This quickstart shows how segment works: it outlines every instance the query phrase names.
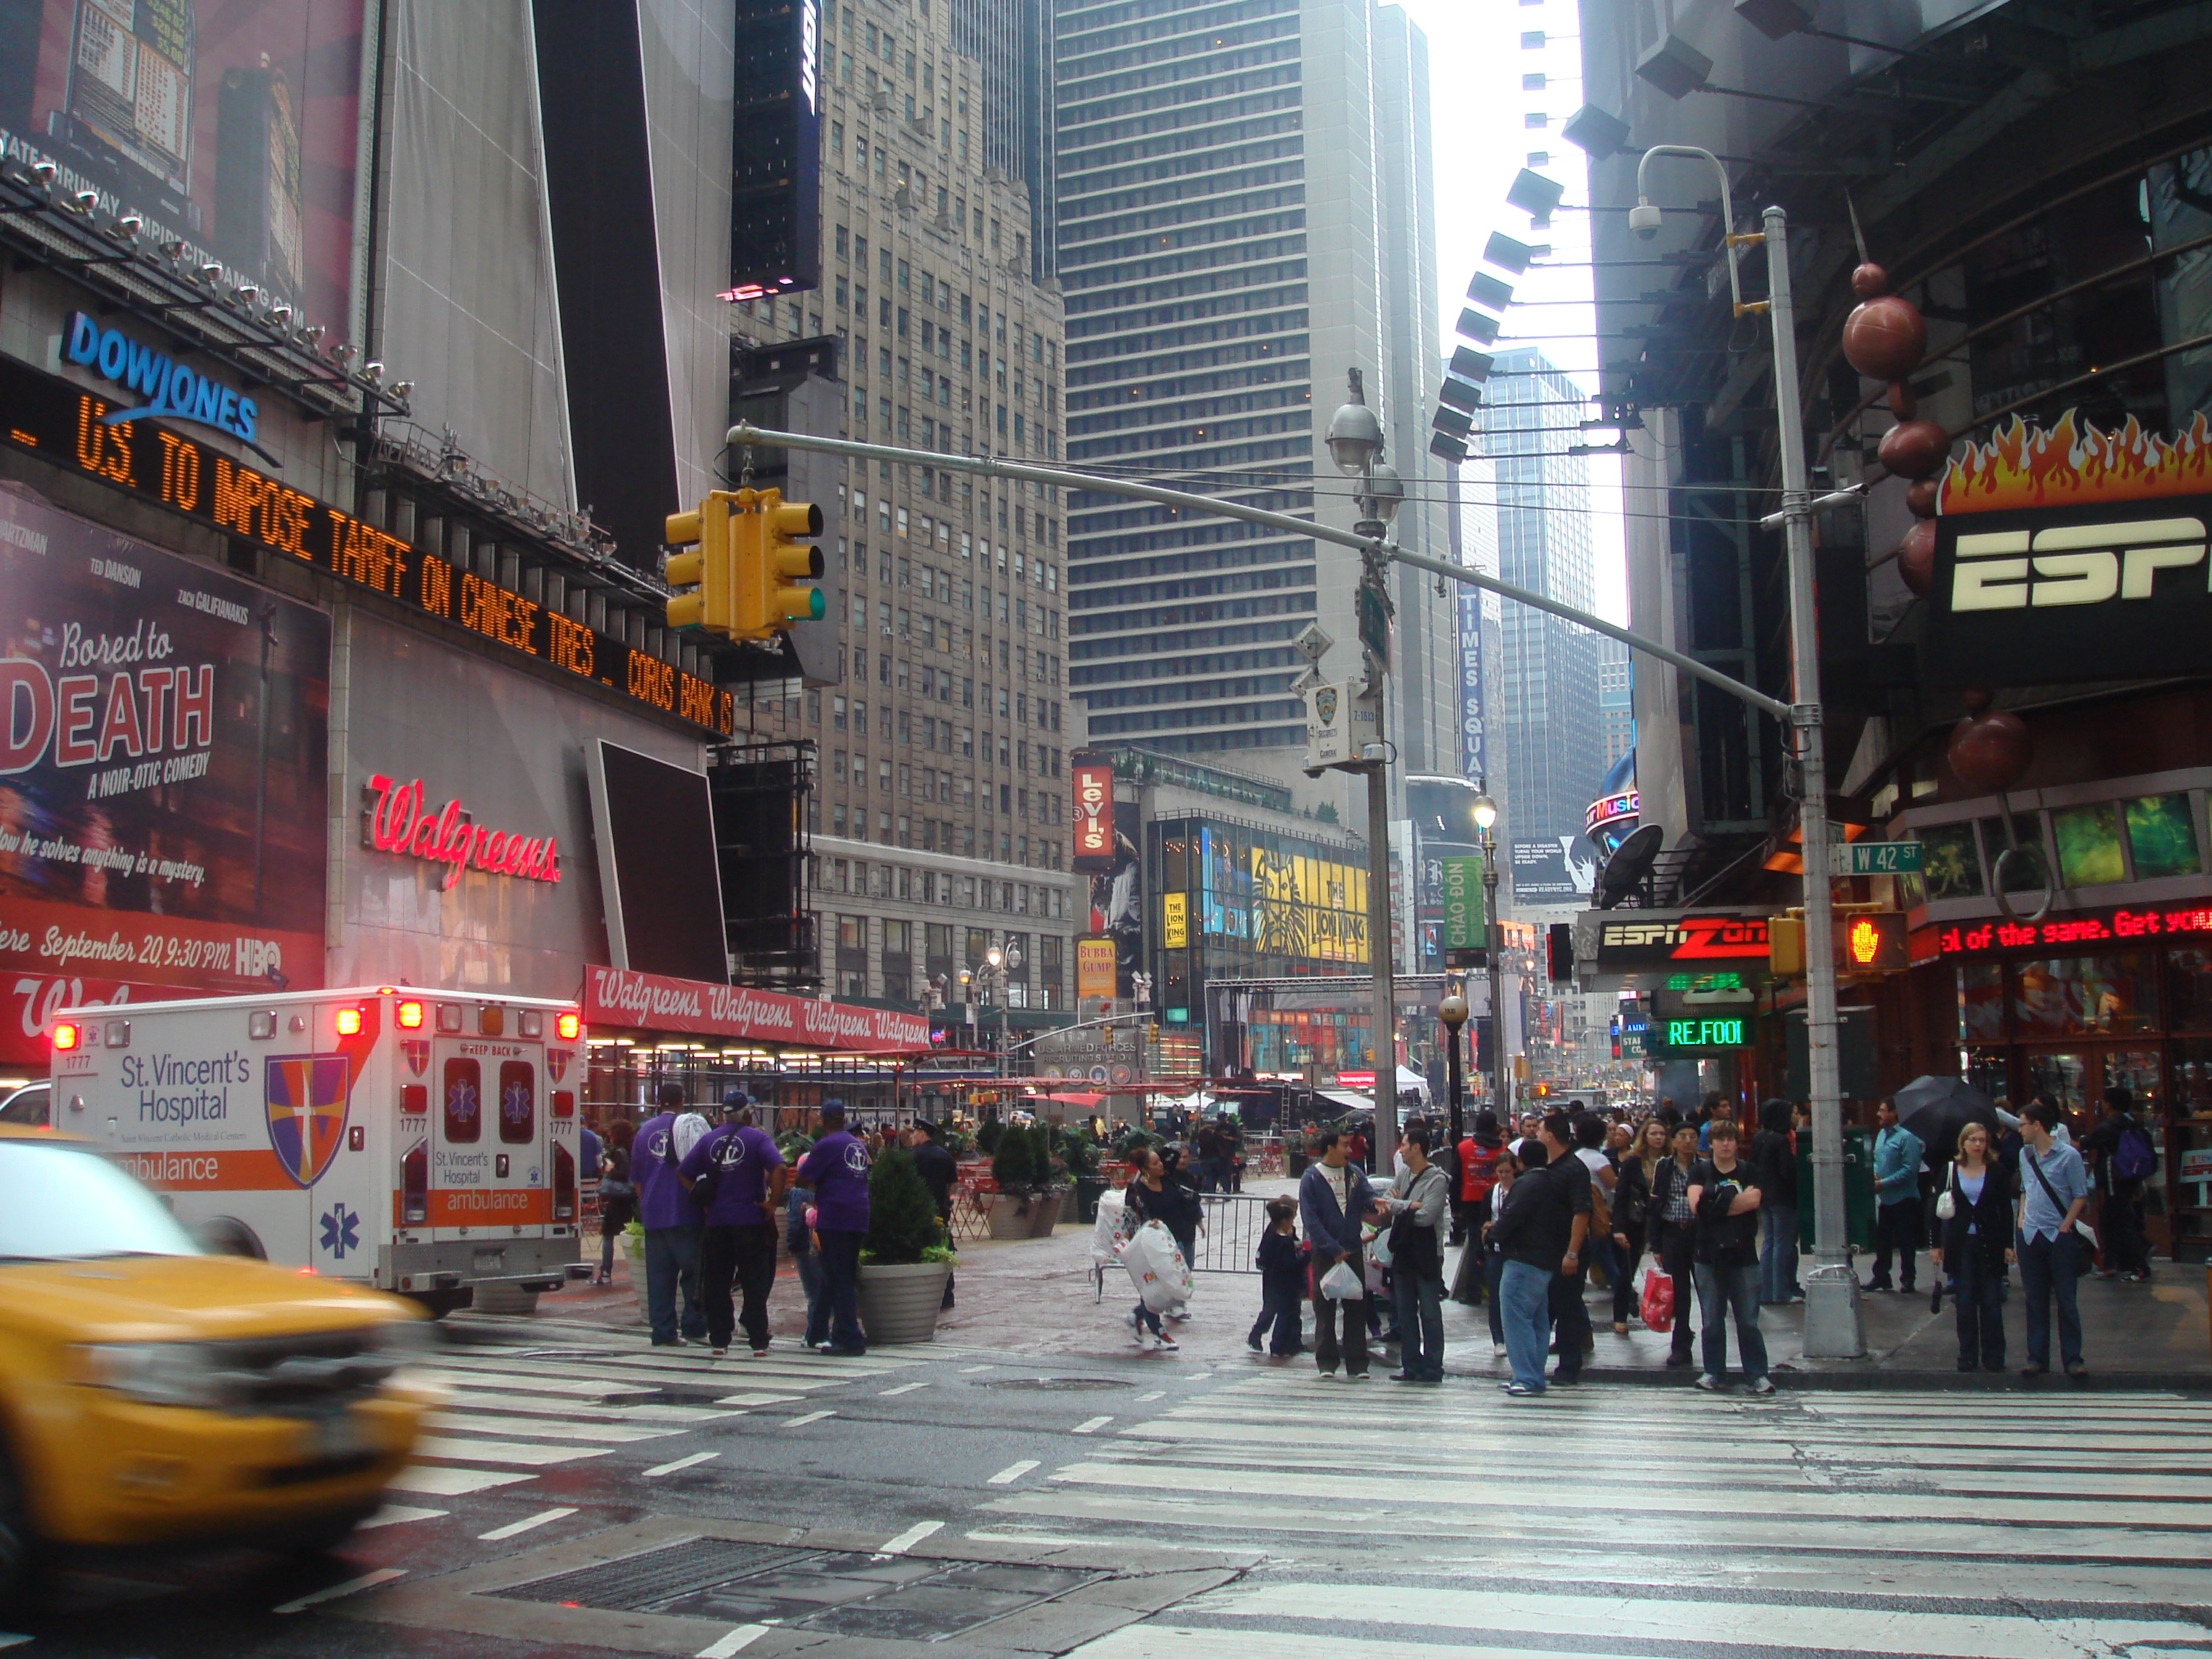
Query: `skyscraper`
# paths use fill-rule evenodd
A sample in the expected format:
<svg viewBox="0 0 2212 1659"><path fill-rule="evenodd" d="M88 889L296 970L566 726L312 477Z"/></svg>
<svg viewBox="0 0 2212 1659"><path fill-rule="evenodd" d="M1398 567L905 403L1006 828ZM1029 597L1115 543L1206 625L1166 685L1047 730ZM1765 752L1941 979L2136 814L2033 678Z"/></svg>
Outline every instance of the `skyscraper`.
<svg viewBox="0 0 2212 1659"><path fill-rule="evenodd" d="M1419 37L1400 21L1392 92L1377 100L1378 31L1369 0L1056 0L1058 274L1066 291L1070 459L1079 466L1140 472L1259 506L1348 526L1352 486L1329 463L1320 439L1355 366L1365 371L1368 402L1395 424L1394 354L1387 346L1378 175L1411 198L1418 111L1413 101ZM1304 738L1303 709L1288 686L1303 663L1291 641L1314 620L1340 643L1324 667L1338 678L1356 674L1355 556L1294 534L1079 494L1069 500L1069 692L1087 703L1091 737L1172 751L1278 750L1255 762L1288 772ZM1409 287L1419 282L1425 215L1412 214L1399 240ZM1400 467L1418 427L1395 432L1391 457ZM1428 374L1434 345L1404 356L1416 375Z"/></svg>
<svg viewBox="0 0 2212 1659"><path fill-rule="evenodd" d="M1626 646L1608 638L1599 640L1601 757L1607 769L1634 747L1633 674L1631 653Z"/></svg>
<svg viewBox="0 0 2212 1659"><path fill-rule="evenodd" d="M1504 835L1510 843L1516 899L1523 906L1572 902L1595 855L1579 840L1584 813L1607 770L1600 729L1598 636L1527 606L1503 606L1497 694L1506 788ZM1579 438L1574 409L1587 401L1577 386L1538 350L1520 348L1497 355L1480 447L1494 470L1498 574L1503 580L1587 611L1595 607L1595 583L1586 462L1565 452Z"/></svg>

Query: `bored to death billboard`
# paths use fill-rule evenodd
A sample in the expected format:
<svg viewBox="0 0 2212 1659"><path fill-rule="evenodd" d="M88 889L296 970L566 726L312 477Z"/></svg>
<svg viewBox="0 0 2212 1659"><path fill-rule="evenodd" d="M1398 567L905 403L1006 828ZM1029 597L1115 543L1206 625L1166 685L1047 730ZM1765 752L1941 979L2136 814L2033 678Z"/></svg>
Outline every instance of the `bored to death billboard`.
<svg viewBox="0 0 2212 1659"><path fill-rule="evenodd" d="M270 984L272 969L297 989L322 983L329 623L320 612L61 511L19 488L0 486L0 1061L43 1066L40 1022L58 1006L239 991Z"/></svg>
<svg viewBox="0 0 2212 1659"><path fill-rule="evenodd" d="M0 147L12 159L53 161L64 194L94 189L104 214L139 216L148 246L182 242L191 264L218 263L230 283L250 283L313 322L343 333L348 312L364 0L0 0Z"/></svg>

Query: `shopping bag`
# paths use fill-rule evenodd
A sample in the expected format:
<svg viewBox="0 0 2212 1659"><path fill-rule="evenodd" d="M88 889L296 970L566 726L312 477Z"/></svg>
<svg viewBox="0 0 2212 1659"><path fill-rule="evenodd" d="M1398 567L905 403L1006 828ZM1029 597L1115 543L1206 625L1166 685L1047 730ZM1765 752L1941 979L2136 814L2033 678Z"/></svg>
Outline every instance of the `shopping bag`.
<svg viewBox="0 0 2212 1659"><path fill-rule="evenodd" d="M1140 1226L1123 1247L1120 1256L1140 1300L1155 1313L1188 1301L1193 1289L1190 1272L1176 1240L1163 1223L1154 1219Z"/></svg>
<svg viewBox="0 0 2212 1659"><path fill-rule="evenodd" d="M1640 1310L1642 1321L1648 1330L1656 1333L1666 1333L1671 1330L1674 1311L1674 1289L1672 1276L1655 1268L1647 1274L1642 1290Z"/></svg>
<svg viewBox="0 0 2212 1659"><path fill-rule="evenodd" d="M1110 1189L1100 1194L1091 1248L1091 1260L1102 1265L1115 1260L1133 1229L1134 1218L1127 1208L1123 1193Z"/></svg>
<svg viewBox="0 0 2212 1659"><path fill-rule="evenodd" d="M1322 1277L1320 1286L1322 1295L1328 1299L1344 1301L1365 1299L1365 1287L1360 1274L1346 1260L1339 1260Z"/></svg>

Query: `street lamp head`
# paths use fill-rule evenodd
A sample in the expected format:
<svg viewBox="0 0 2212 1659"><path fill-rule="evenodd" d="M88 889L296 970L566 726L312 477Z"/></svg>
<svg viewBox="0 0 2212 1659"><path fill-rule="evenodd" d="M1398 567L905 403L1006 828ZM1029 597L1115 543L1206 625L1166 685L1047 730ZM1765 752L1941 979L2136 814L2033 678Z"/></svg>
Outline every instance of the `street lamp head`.
<svg viewBox="0 0 2212 1659"><path fill-rule="evenodd" d="M998 947L994 946L986 951L985 960L988 966L994 969L998 969L1003 963L1003 953Z"/></svg>
<svg viewBox="0 0 2212 1659"><path fill-rule="evenodd" d="M1369 469L1382 449L1382 427L1373 411L1361 403L1348 403L1340 406L1331 419L1326 440L1333 463L1345 474L1356 477Z"/></svg>
<svg viewBox="0 0 2212 1659"><path fill-rule="evenodd" d="M1472 815L1478 828L1486 832L1494 827L1499 817L1498 806L1485 791L1478 793L1471 805Z"/></svg>
<svg viewBox="0 0 2212 1659"><path fill-rule="evenodd" d="M1404 483L1397 470L1378 460L1366 471L1365 486L1358 504L1364 517L1387 526L1395 520L1405 499Z"/></svg>
<svg viewBox="0 0 2212 1659"><path fill-rule="evenodd" d="M1468 1005L1464 996L1455 991L1443 998L1438 1004L1437 1015L1443 1024L1455 1033L1462 1027L1468 1016Z"/></svg>

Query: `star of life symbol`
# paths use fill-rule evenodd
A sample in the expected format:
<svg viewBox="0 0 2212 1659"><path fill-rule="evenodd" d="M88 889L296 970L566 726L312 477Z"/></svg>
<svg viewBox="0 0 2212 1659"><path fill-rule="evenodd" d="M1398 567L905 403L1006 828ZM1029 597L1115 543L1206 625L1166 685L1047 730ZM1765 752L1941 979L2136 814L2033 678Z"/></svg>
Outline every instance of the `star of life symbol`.
<svg viewBox="0 0 2212 1659"><path fill-rule="evenodd" d="M360 1248L360 1216L341 1201L320 1218L321 1249L341 1261L349 1252Z"/></svg>

